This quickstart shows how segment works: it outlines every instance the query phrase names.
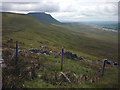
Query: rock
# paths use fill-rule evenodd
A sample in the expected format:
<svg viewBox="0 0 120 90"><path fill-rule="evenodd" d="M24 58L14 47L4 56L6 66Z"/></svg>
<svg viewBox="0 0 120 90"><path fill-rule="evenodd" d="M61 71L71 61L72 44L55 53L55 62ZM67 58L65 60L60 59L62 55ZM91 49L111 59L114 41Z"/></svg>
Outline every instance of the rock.
<svg viewBox="0 0 120 90"><path fill-rule="evenodd" d="M106 64L113 65L118 65L118 63L113 61L107 61Z"/></svg>
<svg viewBox="0 0 120 90"><path fill-rule="evenodd" d="M49 55L50 55L49 51L43 51L44 54Z"/></svg>
<svg viewBox="0 0 120 90"><path fill-rule="evenodd" d="M21 50L18 50L18 53L25 52L27 52L27 50L23 50L25 49Z"/></svg>
<svg viewBox="0 0 120 90"><path fill-rule="evenodd" d="M43 48L48 48L45 46L40 46Z"/></svg>
<svg viewBox="0 0 120 90"><path fill-rule="evenodd" d="M114 64L114 65L118 65L116 61Z"/></svg>
<svg viewBox="0 0 120 90"><path fill-rule="evenodd" d="M56 54L60 56L61 54L61 52L59 52Z"/></svg>
<svg viewBox="0 0 120 90"><path fill-rule="evenodd" d="M48 50L36 49L29 49L29 51L35 53L40 54L49 55L53 52L46 51Z"/></svg>
<svg viewBox="0 0 120 90"><path fill-rule="evenodd" d="M42 44L44 43L42 42L38 42Z"/></svg>
<svg viewBox="0 0 120 90"><path fill-rule="evenodd" d="M84 61L91 62L92 64L93 60L84 59Z"/></svg>
<svg viewBox="0 0 120 90"><path fill-rule="evenodd" d="M78 57L78 60L85 60L81 57Z"/></svg>
<svg viewBox="0 0 120 90"><path fill-rule="evenodd" d="M36 50L34 49L29 49L28 51L32 52L36 52Z"/></svg>
<svg viewBox="0 0 120 90"><path fill-rule="evenodd" d="M72 59L78 59L78 56L76 54L72 54L72 53L68 51L64 51L64 54L67 58Z"/></svg>
<svg viewBox="0 0 120 90"><path fill-rule="evenodd" d="M110 65L112 64L108 61L105 63Z"/></svg>
<svg viewBox="0 0 120 90"><path fill-rule="evenodd" d="M48 53L53 54L53 52L51 51Z"/></svg>
<svg viewBox="0 0 120 90"><path fill-rule="evenodd" d="M37 53L39 55L42 53Z"/></svg>
<svg viewBox="0 0 120 90"><path fill-rule="evenodd" d="M13 42L13 38L12 40L11 38L7 40L7 43L12 42Z"/></svg>
<svg viewBox="0 0 120 90"><path fill-rule="evenodd" d="M72 54L72 57L73 59L77 59L78 58L76 54Z"/></svg>
<svg viewBox="0 0 120 90"><path fill-rule="evenodd" d="M114 65L114 63L115 62L111 61L111 65Z"/></svg>

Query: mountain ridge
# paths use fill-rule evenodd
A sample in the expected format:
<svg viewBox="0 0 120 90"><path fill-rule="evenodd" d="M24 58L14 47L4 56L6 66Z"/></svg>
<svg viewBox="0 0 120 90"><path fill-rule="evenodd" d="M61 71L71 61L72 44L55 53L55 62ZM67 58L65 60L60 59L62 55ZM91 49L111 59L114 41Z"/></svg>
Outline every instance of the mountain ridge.
<svg viewBox="0 0 120 90"><path fill-rule="evenodd" d="M53 17L49 14L47 14L44 12L34 12L32 13L28 13L28 15L30 15L39 20L40 21L48 23L57 24L61 24L61 22L60 22Z"/></svg>

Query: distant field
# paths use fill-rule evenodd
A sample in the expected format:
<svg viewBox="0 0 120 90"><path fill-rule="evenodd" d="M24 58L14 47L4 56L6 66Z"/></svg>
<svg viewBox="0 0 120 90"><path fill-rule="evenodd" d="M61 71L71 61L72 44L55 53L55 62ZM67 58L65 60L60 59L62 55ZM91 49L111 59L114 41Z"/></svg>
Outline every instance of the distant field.
<svg viewBox="0 0 120 90"><path fill-rule="evenodd" d="M110 25L101 25L102 27L110 29L118 30L118 25L116 24L112 24Z"/></svg>
<svg viewBox="0 0 120 90"><path fill-rule="evenodd" d="M118 21L95 21L87 22L88 21L82 23L88 23L89 24L101 26L105 28L110 29L118 30Z"/></svg>
<svg viewBox="0 0 120 90"><path fill-rule="evenodd" d="M78 54L78 55L88 59L101 60L105 58L107 58L111 60L117 61L117 33L110 32L106 31L100 30L95 29L83 24L62 24L64 25L49 24L41 22L31 16L27 15L16 14L8 13L3 13L3 42L11 38L15 40L17 40L24 43L24 45L21 45L21 47L26 48L39 48L42 46L47 46L55 50L60 51L63 46L65 49L66 50L72 51L74 53ZM12 32L9 32L10 31ZM40 43L41 42L43 43Z"/></svg>

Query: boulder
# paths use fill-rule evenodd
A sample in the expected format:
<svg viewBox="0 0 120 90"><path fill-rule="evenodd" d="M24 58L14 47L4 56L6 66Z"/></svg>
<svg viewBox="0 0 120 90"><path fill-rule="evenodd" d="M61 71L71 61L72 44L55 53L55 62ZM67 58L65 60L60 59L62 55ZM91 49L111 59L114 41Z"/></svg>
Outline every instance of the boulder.
<svg viewBox="0 0 120 90"><path fill-rule="evenodd" d="M78 56L76 54L72 54L72 53L68 51L64 51L64 56L65 56L70 59L78 59Z"/></svg>

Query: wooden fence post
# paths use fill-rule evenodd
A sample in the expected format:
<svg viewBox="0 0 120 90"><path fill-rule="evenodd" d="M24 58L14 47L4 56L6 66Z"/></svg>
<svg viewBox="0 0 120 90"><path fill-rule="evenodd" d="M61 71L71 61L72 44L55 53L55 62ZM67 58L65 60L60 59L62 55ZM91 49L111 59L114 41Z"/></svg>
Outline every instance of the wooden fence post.
<svg viewBox="0 0 120 90"><path fill-rule="evenodd" d="M16 61L16 65L17 64L18 58L18 41L16 41L16 59L15 57Z"/></svg>
<svg viewBox="0 0 120 90"><path fill-rule="evenodd" d="M64 49L62 47L62 51L61 60L61 70L62 72L63 62L63 57Z"/></svg>
<svg viewBox="0 0 120 90"><path fill-rule="evenodd" d="M107 59L105 59L104 62L102 70L102 78L104 75L105 65L107 61Z"/></svg>

